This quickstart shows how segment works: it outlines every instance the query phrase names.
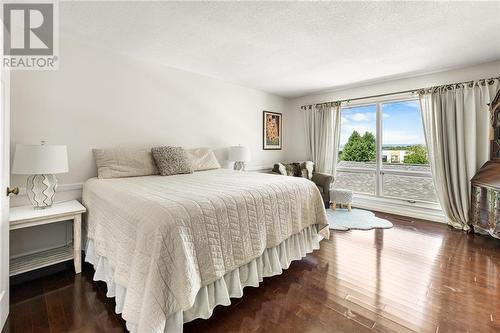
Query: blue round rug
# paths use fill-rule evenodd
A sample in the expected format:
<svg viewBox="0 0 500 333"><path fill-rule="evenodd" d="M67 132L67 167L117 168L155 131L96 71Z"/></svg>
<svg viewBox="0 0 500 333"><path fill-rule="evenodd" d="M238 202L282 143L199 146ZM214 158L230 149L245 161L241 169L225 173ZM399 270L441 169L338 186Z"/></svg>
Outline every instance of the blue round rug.
<svg viewBox="0 0 500 333"><path fill-rule="evenodd" d="M350 212L346 209L338 209L334 210L330 209L326 209L327 216L329 223L329 228L333 230L347 231L352 229L361 230L368 230L376 228L384 228L384 229L393 227L393 225L390 221L376 217L374 213L370 211L359 209L354 209Z"/></svg>

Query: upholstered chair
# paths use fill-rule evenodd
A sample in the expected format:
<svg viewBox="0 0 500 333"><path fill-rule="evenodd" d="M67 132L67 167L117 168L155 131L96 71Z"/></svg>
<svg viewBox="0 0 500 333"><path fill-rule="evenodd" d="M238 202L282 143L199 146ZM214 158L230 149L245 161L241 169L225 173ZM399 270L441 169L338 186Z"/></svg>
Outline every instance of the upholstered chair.
<svg viewBox="0 0 500 333"><path fill-rule="evenodd" d="M330 189L332 185L334 180L333 176L329 174L316 172L313 167L312 173L312 177L309 179L314 182L318 188L321 194L326 208L328 208L330 204ZM302 177L309 178L307 172L303 167L305 162L300 163L296 162L297 163L291 163L281 164L281 170L280 168L280 164L274 164L272 171L273 174L285 175L298 177Z"/></svg>

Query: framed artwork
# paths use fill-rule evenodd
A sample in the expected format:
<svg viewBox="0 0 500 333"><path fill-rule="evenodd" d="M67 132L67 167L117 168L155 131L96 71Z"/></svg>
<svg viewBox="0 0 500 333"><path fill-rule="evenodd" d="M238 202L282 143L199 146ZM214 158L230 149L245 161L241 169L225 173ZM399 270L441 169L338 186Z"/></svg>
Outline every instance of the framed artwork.
<svg viewBox="0 0 500 333"><path fill-rule="evenodd" d="M282 150L282 114L268 111L263 111L263 150Z"/></svg>

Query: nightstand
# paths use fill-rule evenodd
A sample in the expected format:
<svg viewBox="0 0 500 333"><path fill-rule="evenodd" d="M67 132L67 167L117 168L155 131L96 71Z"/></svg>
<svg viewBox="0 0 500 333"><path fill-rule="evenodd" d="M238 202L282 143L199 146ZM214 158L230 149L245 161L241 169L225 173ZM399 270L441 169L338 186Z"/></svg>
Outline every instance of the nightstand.
<svg viewBox="0 0 500 333"><path fill-rule="evenodd" d="M76 274L81 273L81 216L86 210L84 206L76 200L64 202L53 204L50 208L40 209L36 209L31 205L27 206L13 207L10 210L9 222L10 230L32 227L65 221L73 220L73 243L68 245L10 259L10 276L15 275L51 265L74 259L74 266Z"/></svg>

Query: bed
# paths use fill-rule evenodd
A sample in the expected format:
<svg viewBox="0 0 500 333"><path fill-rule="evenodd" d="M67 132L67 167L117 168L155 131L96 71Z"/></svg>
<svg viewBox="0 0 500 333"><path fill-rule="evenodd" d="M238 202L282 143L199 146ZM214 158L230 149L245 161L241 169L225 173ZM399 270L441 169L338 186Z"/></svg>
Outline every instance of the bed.
<svg viewBox="0 0 500 333"><path fill-rule="evenodd" d="M282 177L261 173L241 172L223 169L171 176L151 176L107 179L90 178L83 186L83 202L88 211L85 227L87 236L85 260L93 265L95 270L94 280L106 281L108 297L115 297L117 313L121 313L130 332L182 332L183 323L198 318L209 318L216 305L230 305L230 298L243 296L243 287L251 286L257 287L264 277L280 274L294 261L319 248L319 242L328 235L326 215L320 192L312 181L304 178Z"/></svg>

